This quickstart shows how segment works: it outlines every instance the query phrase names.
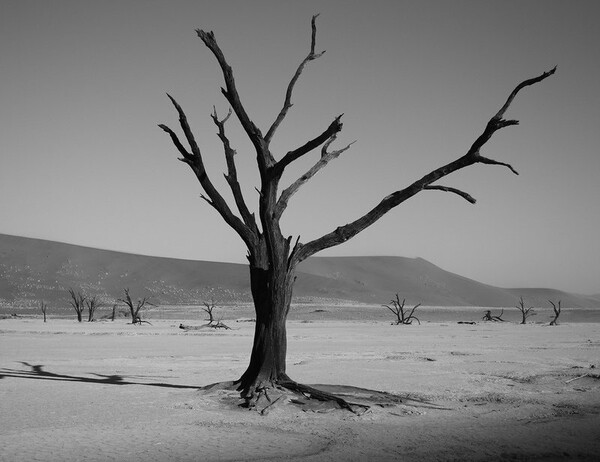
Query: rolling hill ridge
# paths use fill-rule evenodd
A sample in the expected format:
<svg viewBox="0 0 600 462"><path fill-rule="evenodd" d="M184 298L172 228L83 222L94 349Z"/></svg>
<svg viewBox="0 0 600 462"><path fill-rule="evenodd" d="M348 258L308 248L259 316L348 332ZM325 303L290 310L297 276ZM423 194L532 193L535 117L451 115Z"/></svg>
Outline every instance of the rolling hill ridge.
<svg viewBox="0 0 600 462"><path fill-rule="evenodd" d="M0 234L0 306L36 306L41 299L53 305L69 305L68 289L73 288L90 295L97 295L106 303L113 303L115 299L122 297L124 288L129 288L133 297L150 296L154 304L198 304L213 299L219 303L251 302L247 266L242 264L196 261L136 255L55 242ZM389 301L396 292L409 303L420 303L431 306L470 306L513 307L521 295L532 305L547 305L547 299L562 300L563 307L600 307L600 298L568 293L551 289L518 288L510 289L490 286L444 270L421 258L387 257L312 257L301 264L294 290L294 301L312 301L339 300L362 303L379 304Z"/></svg>

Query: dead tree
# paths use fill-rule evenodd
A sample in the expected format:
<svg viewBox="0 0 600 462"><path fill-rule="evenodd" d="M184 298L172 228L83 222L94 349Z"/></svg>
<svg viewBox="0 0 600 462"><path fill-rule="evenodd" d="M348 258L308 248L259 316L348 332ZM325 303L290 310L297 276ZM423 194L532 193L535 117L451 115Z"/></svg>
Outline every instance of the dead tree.
<svg viewBox="0 0 600 462"><path fill-rule="evenodd" d="M208 321L210 322L207 324L211 325L215 322L214 318L213 311L216 305L215 305L214 301L211 301L211 303L205 302L203 302L204 307L201 308L208 314L209 318Z"/></svg>
<svg viewBox="0 0 600 462"><path fill-rule="evenodd" d="M92 322L94 319L94 315L96 310L99 306L99 302L96 295L92 297L87 299L85 302L88 309L88 322Z"/></svg>
<svg viewBox="0 0 600 462"><path fill-rule="evenodd" d="M152 305L148 300L148 296L141 299L138 299L136 303L134 303L130 295L128 288L124 289L125 295L125 299L119 299L117 300L125 304L129 309L133 325L138 324L146 323L151 324L147 321L143 321L141 318L140 311L147 305Z"/></svg>
<svg viewBox="0 0 600 462"><path fill-rule="evenodd" d="M204 305L203 310L207 313L209 317L207 326L216 329L223 329L227 330L232 329L221 321L223 320L215 320L213 311L216 305L213 299L211 303L203 302Z"/></svg>
<svg viewBox="0 0 600 462"><path fill-rule="evenodd" d="M526 324L526 320L531 316L538 314L534 312L534 308L532 307L526 308L525 305L522 295L517 306L516 304L516 308L521 312L522 318L521 324Z"/></svg>
<svg viewBox="0 0 600 462"><path fill-rule="evenodd" d="M111 317L111 321L114 321L115 319L116 314L117 304L113 304Z"/></svg>
<svg viewBox="0 0 600 462"><path fill-rule="evenodd" d="M554 313L554 317L550 323L551 326L554 326L558 324L558 319L561 312L561 300L558 301L558 304L556 304L552 301L548 300L551 305L552 305Z"/></svg>
<svg viewBox="0 0 600 462"><path fill-rule="evenodd" d="M501 317L503 314L503 308L500 314L500 315L495 316L491 314L491 310L487 310L484 315L482 319L485 321L502 322L506 322Z"/></svg>
<svg viewBox="0 0 600 462"><path fill-rule="evenodd" d="M78 322L82 322L82 313L85 307L86 296L79 292L75 293L75 292L72 288L68 290L72 299L70 303L76 312Z"/></svg>
<svg viewBox="0 0 600 462"><path fill-rule="evenodd" d="M517 120L503 118L510 105L521 90L544 80L555 72L555 68L518 84L501 107L490 119L481 133L462 156L433 170L402 189L392 192L371 209L352 221L308 242L301 242L300 236L284 235L279 223L293 195L328 164L350 148L351 143L334 150L333 144L342 129L342 115L335 116L328 127L301 145L293 147L279 155L271 149L271 143L292 106L292 94L300 76L307 64L321 57L325 52L316 52L316 16L312 16L310 50L300 63L288 84L281 108L265 132L258 127L242 102L232 70L212 31L197 30L197 35L216 59L224 77L224 87L220 90L230 106L228 115L220 119L214 107L211 116L222 145L227 168L225 176L236 209L234 210L215 185L205 167L204 156L190 126L185 111L172 95L167 94L178 115L180 128L185 138L181 140L178 134L166 125L158 125L169 136L179 155L179 160L191 168L204 192L203 198L239 236L247 248L251 288L256 316L254 339L248 367L237 381L238 388L247 405L252 408L270 387L283 387L291 390L308 389L290 379L286 372L286 325L297 268L301 262L321 251L344 243L372 225L391 210L422 191L441 191L455 194L473 204L476 200L463 190L437 183L443 178L458 170L478 164L503 166L517 173L511 165L482 155L482 148L498 130L519 124ZM236 152L227 134L226 124L232 114L237 118L254 151L261 185L257 189L258 207L253 213L248 206L238 180L235 158ZM280 191L282 177L287 168L317 150L321 151L312 167ZM339 397L307 391L313 396L338 401Z"/></svg>
<svg viewBox="0 0 600 462"><path fill-rule="evenodd" d="M47 304L42 300L40 304L40 308L43 314L43 322L46 323L47 321L47 315L46 317L47 309Z"/></svg>
<svg viewBox="0 0 600 462"><path fill-rule="evenodd" d="M420 305L420 303L416 305L409 311L409 309L405 307L405 298L400 303L398 292L395 296L395 298L390 301L391 306L389 305L381 305L391 311L397 318L395 322L396 325L410 325L415 319L420 325L420 320L413 314Z"/></svg>

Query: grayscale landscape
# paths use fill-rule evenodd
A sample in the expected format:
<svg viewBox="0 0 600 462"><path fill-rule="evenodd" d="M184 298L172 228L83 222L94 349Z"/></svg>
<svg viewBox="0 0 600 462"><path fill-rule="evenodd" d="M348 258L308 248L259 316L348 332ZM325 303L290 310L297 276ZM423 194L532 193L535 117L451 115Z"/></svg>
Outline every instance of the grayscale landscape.
<svg viewBox="0 0 600 462"><path fill-rule="evenodd" d="M443 270L421 259L370 257L309 259L297 285L298 291L288 319L288 372L299 380L369 403L369 411L358 415L323 404L298 407L280 403L262 414L240 408L239 391L202 389L213 383L232 380L243 372L252 343L254 314L244 265L171 260L116 253L39 240L0 236L3 294L0 319L1 460L90 461L121 460L288 460L292 461L355 460L594 460L600 449L597 430L600 417L600 311L598 299L545 289L504 289L487 286ZM413 306L427 292L433 299L416 310L421 324L395 325L393 316L382 305L394 287L401 287ZM77 322L68 298L67 287L81 287L103 296L94 322ZM136 294L151 294L155 304L142 310L143 325L132 325L124 304L120 303L115 321L110 320L113 303L126 285ZM535 302L537 314L521 326L516 294ZM231 329L211 329L202 303L212 299L217 302L213 315ZM564 307L557 326L549 326L553 310L545 297L562 298ZM483 322L485 310L502 315L506 322ZM367 397L374 391L393 394L374 405ZM49 300L46 323L35 300ZM481 297L476 305L460 298L469 294ZM382 303L369 303L368 293Z"/></svg>
<svg viewBox="0 0 600 462"><path fill-rule="evenodd" d="M385 0L119 1L67 0L0 2L0 462L297 461L600 461L600 168L599 14L598 1Z"/></svg>

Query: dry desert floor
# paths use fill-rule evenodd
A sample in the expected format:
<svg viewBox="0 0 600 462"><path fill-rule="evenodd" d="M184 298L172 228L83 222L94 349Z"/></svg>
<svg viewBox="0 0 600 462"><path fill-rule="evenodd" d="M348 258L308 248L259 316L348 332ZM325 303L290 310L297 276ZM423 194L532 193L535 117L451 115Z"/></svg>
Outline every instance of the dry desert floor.
<svg viewBox="0 0 600 462"><path fill-rule="evenodd" d="M172 319L152 320L152 325L133 326L125 320L79 323L70 319L51 319L45 324L38 318L0 319L0 461L273 461L600 460L600 323L566 323L551 327L545 324L425 322L421 325L395 326L388 321L292 320L288 322L288 374L300 383L346 385L395 393L403 397L403 403L389 407L374 406L361 416L341 409L324 412L304 411L291 403L276 406L265 416L238 407L236 395L225 391L204 392L198 387L239 377L246 367L252 342L253 322L226 321L232 330L206 329L186 332L178 328L181 321L198 325L202 322Z"/></svg>

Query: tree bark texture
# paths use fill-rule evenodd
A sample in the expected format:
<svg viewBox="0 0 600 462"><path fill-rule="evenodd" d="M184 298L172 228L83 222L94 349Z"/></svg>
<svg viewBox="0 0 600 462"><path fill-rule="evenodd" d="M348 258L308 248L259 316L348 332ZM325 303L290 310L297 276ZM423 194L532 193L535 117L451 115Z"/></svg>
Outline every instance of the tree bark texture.
<svg viewBox="0 0 600 462"><path fill-rule="evenodd" d="M251 400L256 398L256 392L274 385L281 381L290 380L286 374L286 355L287 351L286 320L289 312L292 294L292 285L293 281L291 273L279 273L270 269L250 267L251 288L254 301L256 317L254 339L248 368L239 380L239 389L243 397Z"/></svg>

